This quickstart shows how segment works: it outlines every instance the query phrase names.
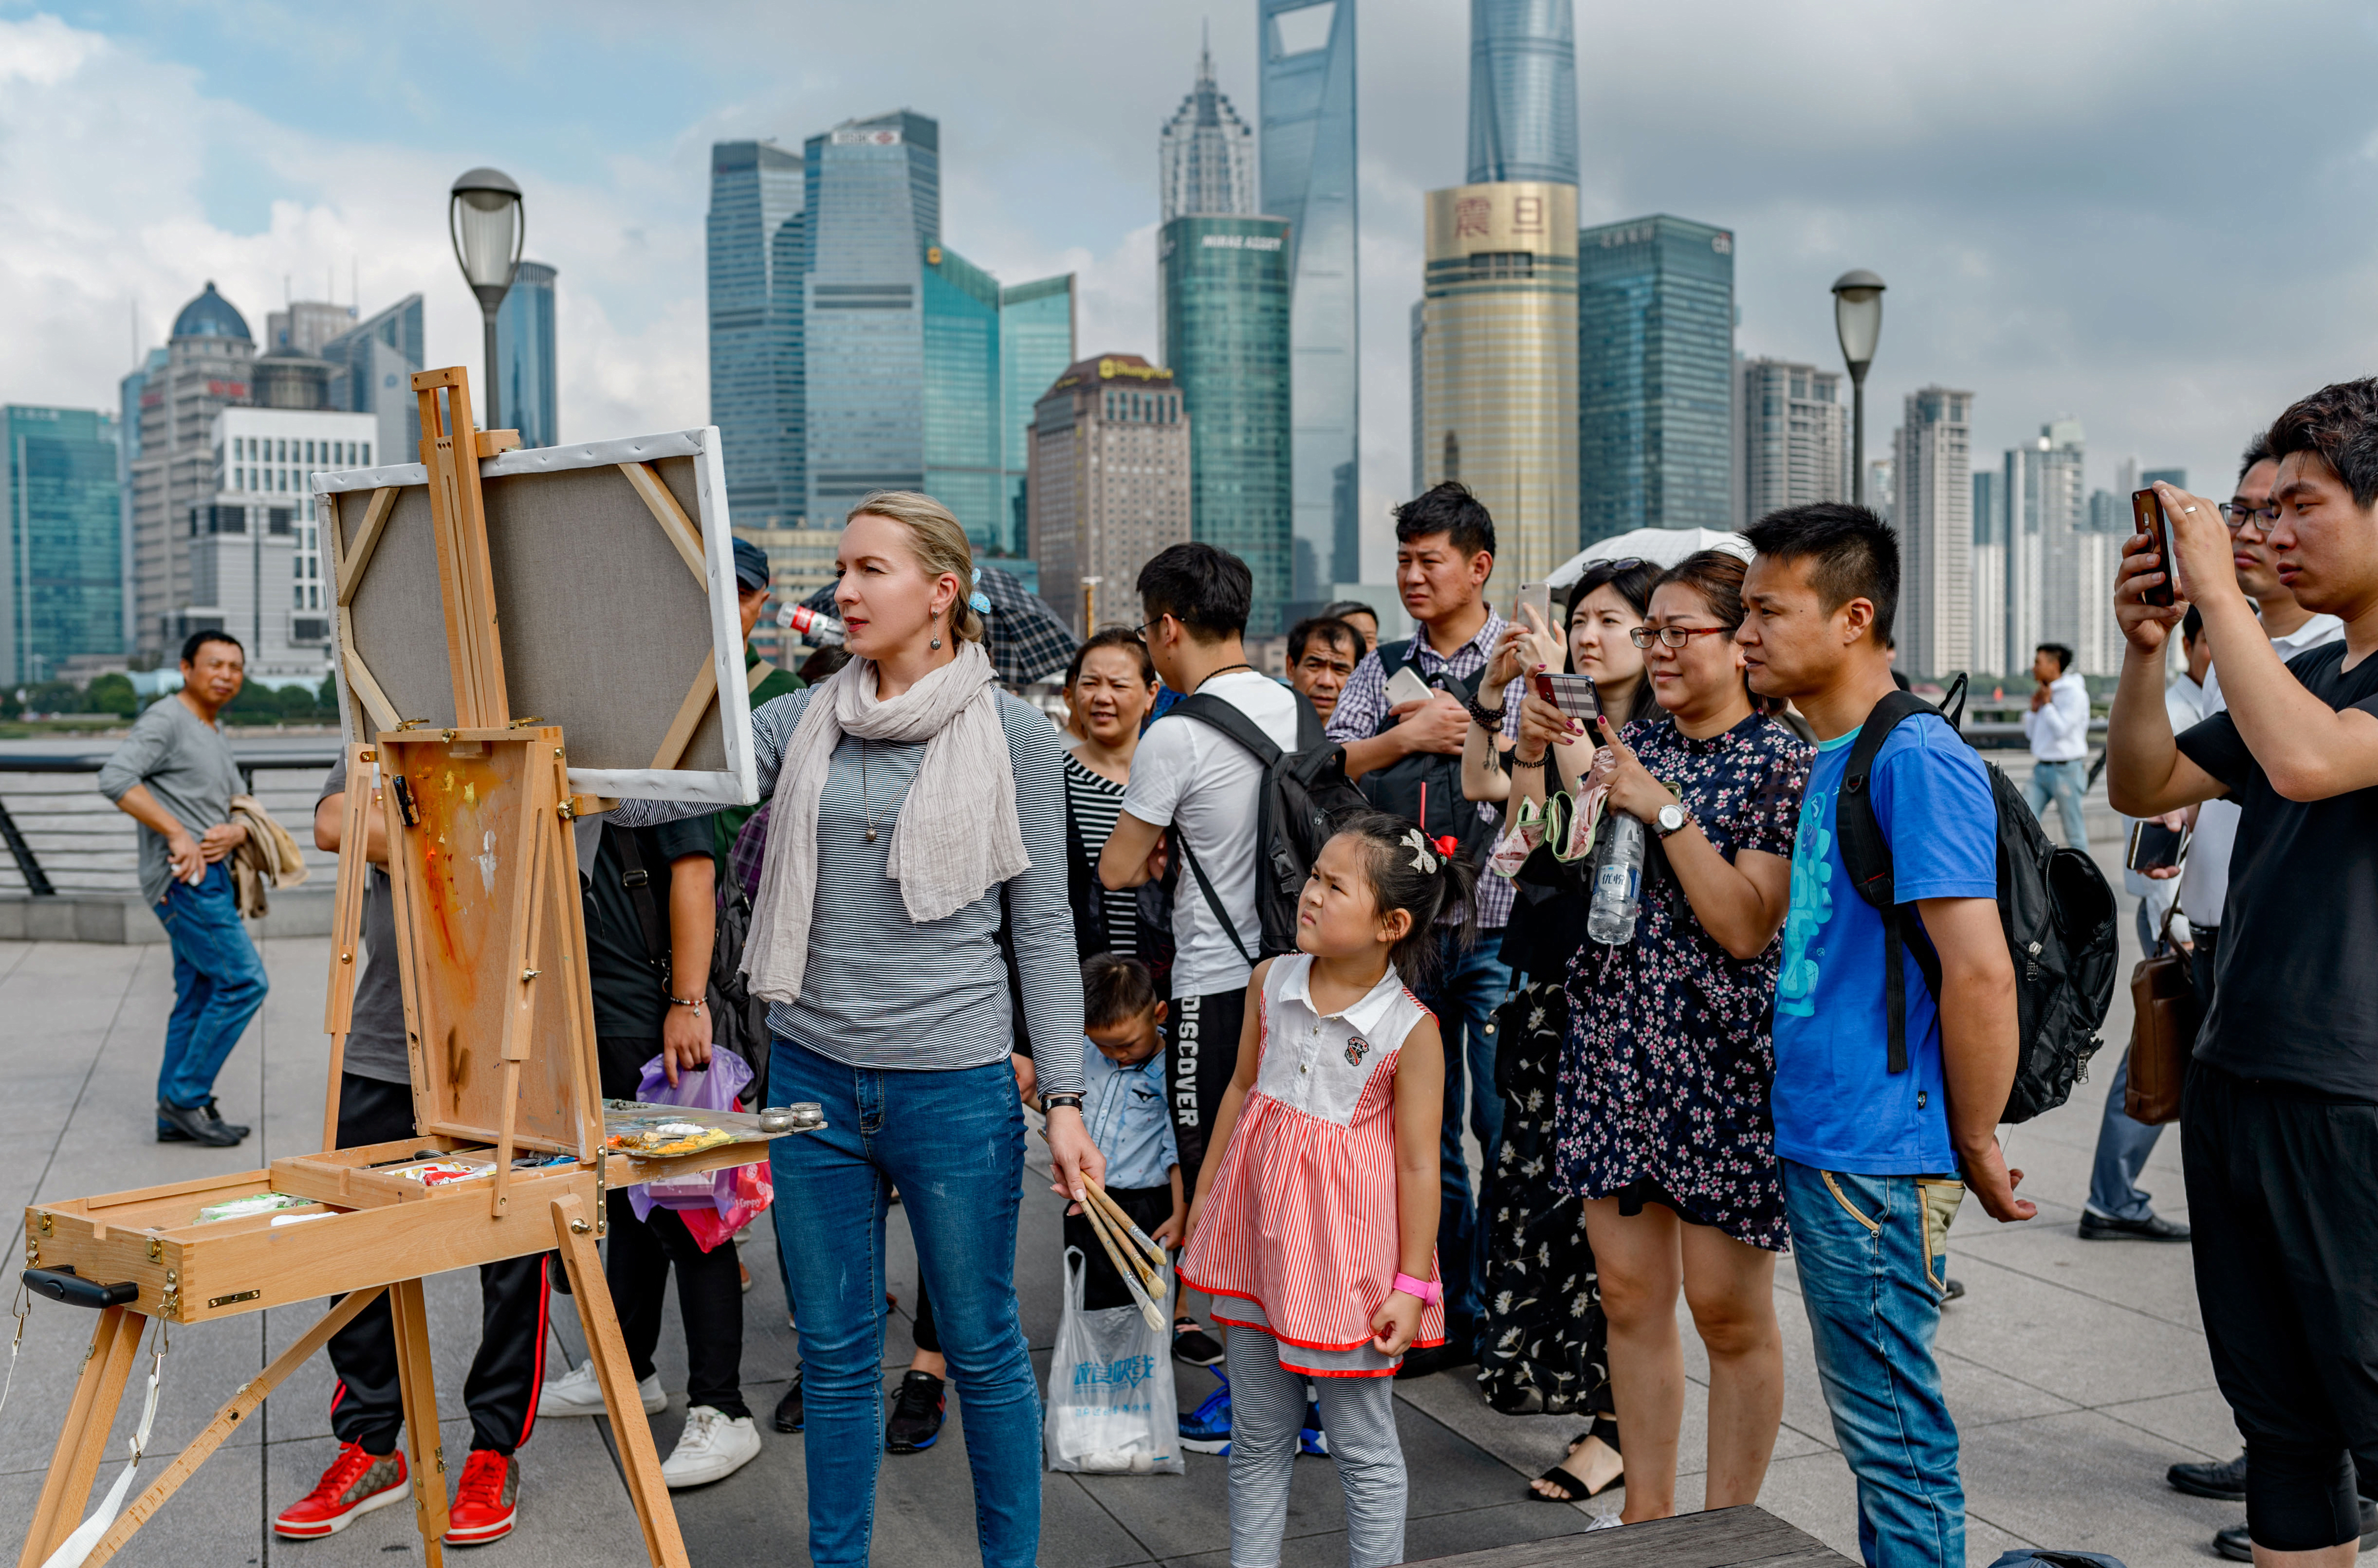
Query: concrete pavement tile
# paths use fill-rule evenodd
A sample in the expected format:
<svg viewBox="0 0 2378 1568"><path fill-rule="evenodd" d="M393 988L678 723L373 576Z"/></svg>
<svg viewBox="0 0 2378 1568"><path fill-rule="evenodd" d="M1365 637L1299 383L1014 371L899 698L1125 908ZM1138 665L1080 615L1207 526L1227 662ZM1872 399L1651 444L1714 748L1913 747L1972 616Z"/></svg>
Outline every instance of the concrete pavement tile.
<svg viewBox="0 0 2378 1568"><path fill-rule="evenodd" d="M1759 1502L1770 1512L1856 1561L1859 1556L1856 1482L1840 1454L1828 1452L1779 1462L1771 1466Z"/></svg>
<svg viewBox="0 0 2378 1568"><path fill-rule="evenodd" d="M2212 1372L2202 1335L2171 1323L1976 1258L1958 1265L1970 1294L1943 1314L1939 1341L1942 1351L2080 1405L2189 1392L2212 1386Z"/></svg>
<svg viewBox="0 0 2378 1568"><path fill-rule="evenodd" d="M2240 1505L2186 1497L2169 1490L2162 1477L2170 1456L2169 1444L2098 1412L2082 1411L1986 1429L1967 1436L1960 1461L1971 1508L1998 1526L2049 1547L2112 1552L2134 1568L2152 1563L2201 1562L2213 1532L2237 1521Z"/></svg>
<svg viewBox="0 0 2378 1568"><path fill-rule="evenodd" d="M2172 1450L2170 1463L2191 1463L2204 1460L2226 1462L2240 1453L2243 1443L2230 1409L2216 1389L2155 1398L2109 1404L2098 1407L2101 1413L2170 1442Z"/></svg>
<svg viewBox="0 0 2378 1568"><path fill-rule="evenodd" d="M255 1444L219 1452L134 1536L113 1562L150 1568L190 1568L191 1564L255 1563L260 1560L260 1450ZM0 1515L9 1520L12 1550L30 1516L43 1479L41 1471L0 1476ZM81 1513L87 1518L123 1469L123 1450L113 1449ZM163 1474L168 1461L152 1452L144 1461L133 1486L143 1490Z"/></svg>
<svg viewBox="0 0 2378 1568"><path fill-rule="evenodd" d="M2196 1333L2202 1333L2192 1249L2186 1242L2081 1241L2072 1220L2048 1227L2043 1219L1981 1239L1979 1244L1966 1249L1964 1254ZM1971 1289L1976 1280L1962 1275Z"/></svg>

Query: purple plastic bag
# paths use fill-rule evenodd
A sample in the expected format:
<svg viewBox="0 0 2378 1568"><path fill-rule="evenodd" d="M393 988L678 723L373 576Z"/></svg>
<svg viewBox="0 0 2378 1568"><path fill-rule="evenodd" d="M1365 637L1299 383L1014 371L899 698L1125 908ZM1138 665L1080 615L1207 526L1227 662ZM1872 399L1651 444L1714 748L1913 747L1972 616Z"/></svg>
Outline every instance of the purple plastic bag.
<svg viewBox="0 0 2378 1568"><path fill-rule="evenodd" d="M739 1093L752 1078L751 1070L735 1051L715 1046L708 1069L681 1071L677 1086L668 1083L663 1056L657 1055L643 1065L637 1097L646 1103L716 1111L733 1111ZM685 1209L709 1208L723 1215L736 1203L736 1171L730 1168L638 1185L629 1189L631 1205L639 1220L648 1219L654 1206Z"/></svg>

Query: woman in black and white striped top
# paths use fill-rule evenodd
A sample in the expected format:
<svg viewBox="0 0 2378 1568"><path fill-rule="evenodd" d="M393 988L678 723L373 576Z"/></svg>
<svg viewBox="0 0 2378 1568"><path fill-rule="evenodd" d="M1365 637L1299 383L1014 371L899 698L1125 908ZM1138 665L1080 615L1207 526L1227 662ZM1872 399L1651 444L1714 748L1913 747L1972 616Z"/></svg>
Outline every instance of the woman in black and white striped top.
<svg viewBox="0 0 2378 1568"><path fill-rule="evenodd" d="M744 966L753 991L770 1000L772 1099L821 1103L827 1127L771 1144L777 1241L796 1301L804 1368L811 1557L818 1562L863 1562L870 1557L876 1471L884 1446L880 1408L885 1205L893 1185L901 1192L965 1424L983 1562L1002 1568L1038 1561L1041 1413L1012 1280L1027 1136L1009 1056L1014 1031L1004 949L1012 952L1049 1111L1047 1131L1059 1192L1076 1197L1105 1166L1081 1122L1083 1007L1067 896L1063 747L1043 713L998 689L986 655L967 535L944 507L919 494L871 495L847 519L837 557L837 600L854 661L820 686L773 700L751 715L761 792L773 797L768 848ZM634 826L701 809L643 799L622 803L617 820Z"/></svg>
<svg viewBox="0 0 2378 1568"><path fill-rule="evenodd" d="M1134 630L1113 626L1095 633L1075 651L1068 669L1066 693L1081 739L1065 757L1064 784L1081 863L1094 869L1120 813L1141 725L1155 699L1158 678L1144 643ZM1103 951L1129 956L1137 952L1136 891L1096 889L1106 928Z"/></svg>

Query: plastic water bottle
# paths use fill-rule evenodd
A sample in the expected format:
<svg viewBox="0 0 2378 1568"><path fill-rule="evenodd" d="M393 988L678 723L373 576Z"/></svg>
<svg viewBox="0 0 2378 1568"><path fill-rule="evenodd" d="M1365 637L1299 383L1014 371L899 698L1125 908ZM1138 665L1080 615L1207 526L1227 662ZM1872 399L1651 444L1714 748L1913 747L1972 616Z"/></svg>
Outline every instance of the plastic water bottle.
<svg viewBox="0 0 2378 1568"><path fill-rule="evenodd" d="M1634 940L1639 906L1641 872L1645 856L1645 831L1642 822L1615 808L1606 815L1592 860L1591 893L1587 933L1592 940L1606 945L1622 945Z"/></svg>
<svg viewBox="0 0 2378 1568"><path fill-rule="evenodd" d="M780 627L794 631L807 640L824 646L839 646L847 640L847 629L838 619L799 604L786 604L779 608L775 619Z"/></svg>

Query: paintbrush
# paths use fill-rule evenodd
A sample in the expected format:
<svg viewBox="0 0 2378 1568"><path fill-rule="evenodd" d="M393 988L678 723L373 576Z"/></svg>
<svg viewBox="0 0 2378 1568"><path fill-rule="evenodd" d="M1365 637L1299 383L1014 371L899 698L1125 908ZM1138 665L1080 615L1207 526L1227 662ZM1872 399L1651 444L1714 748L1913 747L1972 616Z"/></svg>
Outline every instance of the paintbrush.
<svg viewBox="0 0 2378 1568"><path fill-rule="evenodd" d="M1120 1235L1128 1237L1145 1254L1153 1267L1159 1270L1170 1265L1171 1259L1163 1249L1140 1228L1099 1184L1085 1181L1085 1190Z"/></svg>
<svg viewBox="0 0 2378 1568"><path fill-rule="evenodd" d="M1150 1328L1161 1333L1168 1325L1162 1312L1154 1305L1131 1263L1127 1261L1099 1209L1094 1205L1086 1204L1083 1211L1116 1272L1122 1277Z"/></svg>

